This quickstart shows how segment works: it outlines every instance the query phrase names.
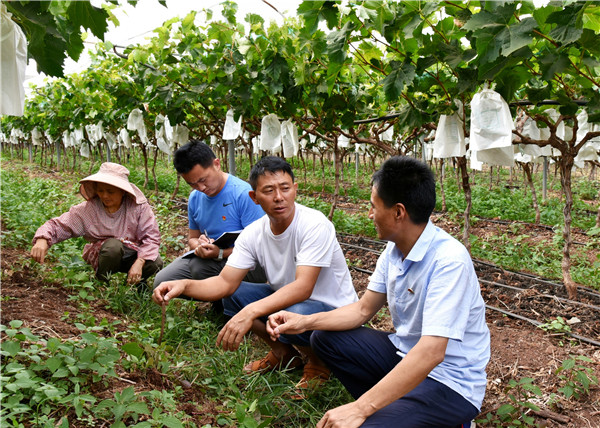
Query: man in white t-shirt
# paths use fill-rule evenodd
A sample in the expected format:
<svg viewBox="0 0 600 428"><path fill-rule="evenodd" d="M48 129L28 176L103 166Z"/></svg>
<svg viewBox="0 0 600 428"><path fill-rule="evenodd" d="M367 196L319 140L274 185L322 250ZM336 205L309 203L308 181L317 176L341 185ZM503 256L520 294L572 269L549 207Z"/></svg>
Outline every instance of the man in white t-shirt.
<svg viewBox="0 0 600 428"><path fill-rule="evenodd" d="M153 299L160 304L182 294L197 300L212 301L223 299L224 313L232 317L218 334L217 343L227 350L237 350L246 332L253 331L272 348L266 356L245 366L245 372L266 371L304 366L303 377L297 386L300 397L305 389L329 379L329 370L310 348L310 331L292 335L282 335L276 340L271 340L266 330L266 322L269 315L283 309L300 314L309 314L331 310L358 301L343 253L336 238L334 226L323 214L315 210L295 203L297 188L291 167L283 158L268 156L256 163L250 174L250 197L268 214L248 225L239 236L225 267L218 276L200 280L165 281L154 290ZM262 284L243 282L245 275L257 266L262 266L266 274L268 283Z"/></svg>

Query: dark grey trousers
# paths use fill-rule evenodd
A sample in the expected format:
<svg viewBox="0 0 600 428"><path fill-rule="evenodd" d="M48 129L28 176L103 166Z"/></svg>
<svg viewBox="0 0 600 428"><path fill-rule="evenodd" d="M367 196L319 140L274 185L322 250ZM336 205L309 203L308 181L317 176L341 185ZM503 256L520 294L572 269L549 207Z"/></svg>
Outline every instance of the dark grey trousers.
<svg viewBox="0 0 600 428"><path fill-rule="evenodd" d="M168 265L157 274L154 280L154 289L163 282L168 281L186 279L191 279L200 280L219 275L226 263L226 260L218 261L214 259L204 259L191 254L187 256L181 256ZM258 267L248 273L244 279L244 281L255 283L263 283L267 282L266 275L261 267Z"/></svg>
<svg viewBox="0 0 600 428"><path fill-rule="evenodd" d="M105 241L102 246L99 253L98 268L96 272L96 277L103 281L107 281L110 273L122 272L127 273L138 257L137 253L138 252L126 246L119 240L114 238L110 238ZM142 276L141 280L144 282L152 275L161 269L163 264L160 254L155 261L146 260L142 272Z"/></svg>

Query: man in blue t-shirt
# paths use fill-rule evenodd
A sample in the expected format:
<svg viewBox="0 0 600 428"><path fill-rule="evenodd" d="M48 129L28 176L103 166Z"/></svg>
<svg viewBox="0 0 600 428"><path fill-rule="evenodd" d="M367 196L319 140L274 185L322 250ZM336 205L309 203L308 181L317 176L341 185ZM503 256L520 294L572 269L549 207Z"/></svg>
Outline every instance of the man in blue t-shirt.
<svg viewBox="0 0 600 428"><path fill-rule="evenodd" d="M185 279L194 279L199 280L218 275L224 266L234 247L220 248L211 242L225 232L239 232L251 223L263 216L264 212L260 206L254 203L248 194L252 189L248 183L221 170L220 161L208 145L199 140L192 140L174 152L174 167L184 180L193 188L188 201L188 218L189 222L188 241L190 252L176 259L157 274L154 281L154 288L166 281ZM261 267L247 273L246 281L262 283L266 282L266 277Z"/></svg>
<svg viewBox="0 0 600 428"><path fill-rule="evenodd" d="M317 426L372 427L456 427L467 424L479 413L486 389L486 366L490 357L490 335L485 320L485 305L470 255L462 244L432 223L429 218L436 204L434 175L425 164L412 158L396 156L387 160L372 178L370 217L374 222L379 238L389 241L377 264L366 291L358 302L329 311L305 316L283 311L269 316L266 332L275 340L282 334L296 334L312 330L311 347L356 400L328 411ZM387 303L395 330L392 334L362 326Z"/></svg>

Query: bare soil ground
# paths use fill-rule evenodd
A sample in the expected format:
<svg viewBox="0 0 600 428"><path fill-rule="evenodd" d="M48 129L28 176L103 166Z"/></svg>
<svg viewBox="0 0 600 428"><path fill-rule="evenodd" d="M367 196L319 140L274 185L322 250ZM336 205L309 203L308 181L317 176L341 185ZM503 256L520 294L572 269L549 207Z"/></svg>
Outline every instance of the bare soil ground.
<svg viewBox="0 0 600 428"><path fill-rule="evenodd" d="M552 393L556 393L559 386L555 371L570 355L584 355L593 359L596 376L600 377L600 348L549 334L529 323L504 316L498 312L488 311L487 318L492 340L492 354L488 369L488 389L482 413L493 412L501 405L509 401L504 390L511 379L517 380L530 376L543 392L543 396L531 401L546 411L536 418L542 427L600 427L600 387L592 388L590 396L580 400L561 400L551 408L546 404ZM78 309L68 301L69 292L58 284L47 284L26 269L14 271L23 262L24 250L2 249L2 301L1 321L4 325L15 319L22 320L34 333L43 337L55 337L66 339L76 336L79 332L63 315L68 311L71 319L77 314ZM121 373L121 380L114 380L108 388L103 388L100 398L109 398L115 392L133 384L137 391L174 388L172 382L156 371L151 370L145 372ZM186 396L182 402L182 410L195 417L200 426L216 422L211 418L202 415L216 415L215 404L204 398L201 389L192 387L186 390ZM120 319L118 315L106 310L102 302L93 302L96 319L106 318L110 322ZM353 271L355 285L360 292L366 287L368 275ZM387 330L391 327L389 318L384 317L373 323L375 327Z"/></svg>

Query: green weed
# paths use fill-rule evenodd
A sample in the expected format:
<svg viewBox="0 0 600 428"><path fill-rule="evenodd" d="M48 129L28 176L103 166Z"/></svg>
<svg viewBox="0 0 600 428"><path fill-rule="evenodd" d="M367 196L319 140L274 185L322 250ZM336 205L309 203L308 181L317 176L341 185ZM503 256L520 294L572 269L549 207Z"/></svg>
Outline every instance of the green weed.
<svg viewBox="0 0 600 428"><path fill-rule="evenodd" d="M564 395L566 399L579 399L588 394L591 386L598 384L598 379L594 374L594 369L587 367L582 363L593 363L593 360L583 355L577 355L565 360L555 373L558 377L562 386L557 390Z"/></svg>
<svg viewBox="0 0 600 428"><path fill-rule="evenodd" d="M476 420L476 423L488 426L494 426L498 427L505 426L535 426L535 418L528 414L530 410L540 411L539 407L531 402L532 399L542 395L540 388L533 384L533 378L523 378L518 381L511 379L504 391L510 402L502 405L497 409L495 413L487 413L484 418Z"/></svg>
<svg viewBox="0 0 600 428"><path fill-rule="evenodd" d="M537 326L547 332L554 333L558 333L563 334L571 332L571 327L564 318L559 316L555 319L551 320L546 323L541 324Z"/></svg>

